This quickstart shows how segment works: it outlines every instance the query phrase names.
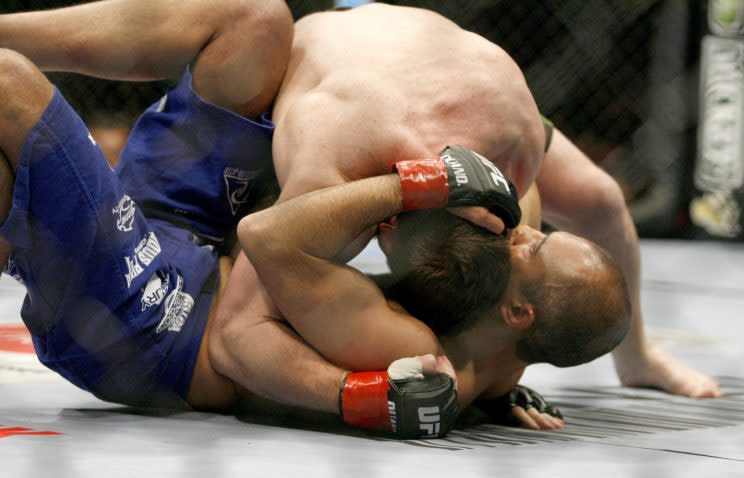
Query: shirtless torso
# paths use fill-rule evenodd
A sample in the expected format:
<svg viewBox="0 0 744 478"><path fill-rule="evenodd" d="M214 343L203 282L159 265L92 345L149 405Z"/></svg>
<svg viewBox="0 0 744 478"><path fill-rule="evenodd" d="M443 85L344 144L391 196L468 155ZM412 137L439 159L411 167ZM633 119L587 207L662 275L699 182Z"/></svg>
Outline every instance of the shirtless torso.
<svg viewBox="0 0 744 478"><path fill-rule="evenodd" d="M311 15L297 22L289 67L274 109L274 119L277 123L274 150L274 162L284 198L341 182L388 173L393 161L428 157L436 154L448 144L463 144L491 159L513 182L522 196L533 181L542 163L545 138L537 108L519 68L502 49L479 36L463 30L450 21L430 11L376 4L345 12L328 12Z"/></svg>
<svg viewBox="0 0 744 478"><path fill-rule="evenodd" d="M502 49L478 36L460 29L452 22L429 11L376 4L345 12L327 12L310 15L297 22L289 66L272 114L277 127L274 139L274 164L282 191L280 201L314 190L354 180L389 173L393 161L433 157L448 144L463 144L493 160L514 182L521 196L533 182L542 162L545 136L539 113L518 67ZM257 290L255 273L241 254L229 280L241 286L225 288L218 311L214 310L202 345L190 395L192 405L216 406L231 401L242 387L217 372L210 359L208 334L238 316L252 323L245 310L252 310L253 315L283 319L261 288ZM400 335L415 339L381 349L379 343L370 343L368 358L358 352L366 346L360 343L355 351L344 350L343 323L308 321L292 317L289 321L296 331L325 357L351 370L383 369L392 361L403 356L438 352L440 346L433 334L416 319L402 322L410 331ZM521 377L522 367L493 361L496 350L479 356L479 367L466 359L458 373L462 399L468 402L491 386L494 394L508 392ZM351 255L365 245L375 232L371 230L350 246ZM531 199L538 212L525 214L525 218L539 218L539 200ZM329 340L325 330L339 330L334 340ZM297 303L304 300L298 291Z"/></svg>
<svg viewBox="0 0 744 478"><path fill-rule="evenodd" d="M283 187L282 200L317 188L388 172L392 161L434 155L447 143L461 143L491 158L511 178L522 196L541 167L544 135L535 106L518 68L501 49L431 12L376 4L345 13L320 13L298 22L292 57L273 115L278 124L275 147L276 168ZM119 80L141 80L173 77L191 62L195 91L207 101L251 118L264 111L276 93L290 48L291 16L281 0L227 1L217 11L199 0L184 0L176 13L165 0L147 2L95 2L59 10L2 15L0 28L3 47L24 54L41 70L72 71ZM231 260L224 259L219 296L211 306L209 325L202 341L188 401L194 406L224 408L244 386L271 398L337 413L338 383L343 373L310 348L285 324L245 258L239 255L231 272ZM619 258L637 302L637 246L632 225L617 188L558 132L538 179L545 204L544 215L558 226L594 237ZM648 379L659 366L658 354L649 354L638 325L625 355L645 359L647 363L625 360L623 369L640 371L623 377L625 383L653 385L698 397L693 387L699 382L709 394L710 379L683 380L690 374L671 361L671 369L685 375L671 384ZM33 85L23 80L31 69L25 66L14 71L21 85L12 95L30 120L23 123L15 110L3 133L3 152L11 164L17 161L26 132L42 110L27 111L33 100L46 106L51 88L39 73L31 76L44 86L45 99L17 96L16 91L28 93ZM408 349L370 350L380 363L391 358L433 351L432 336L411 320L409 333L418 333L424 345L410 341ZM303 332L301 320L291 325L319 351L323 341ZM18 56L2 50L11 67L21 61ZM104 28L82 28L93 20ZM669 382L676 374L664 373L661 378ZM7 253L10 245L0 242L0 248ZM315 385L325 379L325 392ZM117 47L124 41L131 47L124 50Z"/></svg>

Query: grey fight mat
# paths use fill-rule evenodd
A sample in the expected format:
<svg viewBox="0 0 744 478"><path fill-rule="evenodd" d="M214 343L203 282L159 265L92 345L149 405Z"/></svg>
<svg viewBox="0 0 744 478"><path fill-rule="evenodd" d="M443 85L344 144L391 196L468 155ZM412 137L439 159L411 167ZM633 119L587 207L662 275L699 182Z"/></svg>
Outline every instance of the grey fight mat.
<svg viewBox="0 0 744 478"><path fill-rule="evenodd" d="M540 391L561 408L568 422L564 430L550 432L486 425L454 431L446 439L395 441L339 426L293 416L271 417L254 415L232 416L192 412L172 413L141 410L104 403L70 385L42 367L35 358L19 318L23 290L5 275L0 281L0 477L56 477L175 476L236 476L481 477L587 476L616 477L744 476L744 248L732 244L667 241L642 241L643 304L650 337L685 362L719 379L728 396L714 400L681 399L655 391L619 387L609 356L586 365L565 370L542 365L530 367L522 382ZM379 271L385 268L379 249L370 246L353 263L362 270Z"/></svg>

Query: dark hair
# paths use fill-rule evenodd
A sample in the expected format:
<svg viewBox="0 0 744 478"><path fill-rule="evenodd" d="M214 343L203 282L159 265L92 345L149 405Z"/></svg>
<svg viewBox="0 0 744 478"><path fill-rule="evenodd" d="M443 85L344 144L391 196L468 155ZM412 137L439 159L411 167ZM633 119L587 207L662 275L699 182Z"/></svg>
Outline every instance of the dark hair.
<svg viewBox="0 0 744 478"><path fill-rule="evenodd" d="M535 323L517 343L517 356L530 363L546 362L558 367L568 367L588 362L610 351L620 343L630 327L631 305L623 274L608 253L592 243L594 256L600 268L590 273L561 274L549 267L545 277L525 284L522 289L523 296L535 306Z"/></svg>
<svg viewBox="0 0 744 478"><path fill-rule="evenodd" d="M503 294L508 283L511 269L509 241L505 236L498 236L444 210L426 210L401 214L388 262L395 285L386 290L388 297L397 301L412 315L425 323L437 334L449 333L456 326L468 323L496 304Z"/></svg>

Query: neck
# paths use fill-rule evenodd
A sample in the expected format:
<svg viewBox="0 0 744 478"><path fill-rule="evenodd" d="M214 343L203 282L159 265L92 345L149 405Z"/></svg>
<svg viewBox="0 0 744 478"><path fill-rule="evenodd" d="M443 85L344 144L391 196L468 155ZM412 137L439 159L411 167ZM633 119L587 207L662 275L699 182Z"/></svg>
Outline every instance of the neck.
<svg viewBox="0 0 744 478"><path fill-rule="evenodd" d="M450 336L441 337L441 341L448 351L455 359L459 357L480 362L487 362L496 360L501 361L512 357L517 358L515 354L517 335L507 326L491 317L485 317L475 321L467 327Z"/></svg>
<svg viewBox="0 0 744 478"><path fill-rule="evenodd" d="M443 347L456 370L458 379L458 394L461 398L461 403L468 403L493 385L513 376L524 369L528 365L516 356L516 341L518 336L504 324L491 318L484 318L472 324L472 326L454 335L440 338Z"/></svg>

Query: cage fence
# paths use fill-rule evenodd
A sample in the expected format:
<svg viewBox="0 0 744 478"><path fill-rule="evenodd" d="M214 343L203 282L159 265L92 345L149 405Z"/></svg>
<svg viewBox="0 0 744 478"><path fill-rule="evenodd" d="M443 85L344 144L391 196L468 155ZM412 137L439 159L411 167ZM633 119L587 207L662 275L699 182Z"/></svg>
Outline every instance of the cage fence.
<svg viewBox="0 0 744 478"><path fill-rule="evenodd" d="M594 161L618 180L625 195L640 234L655 237L696 237L704 234L700 228L691 227L688 210L689 201L701 193L693 182L697 144L700 38L709 31L705 21L707 4L692 0L393 0L387 3L431 9L498 44L513 56L524 72L541 112L548 117ZM54 73L48 75L91 128L131 126L141 112L163 94L170 82L135 83L100 80L67 73ZM53 8L79 3L66 0L1 0L0 13ZM295 19L335 6L333 0L288 0Z"/></svg>

